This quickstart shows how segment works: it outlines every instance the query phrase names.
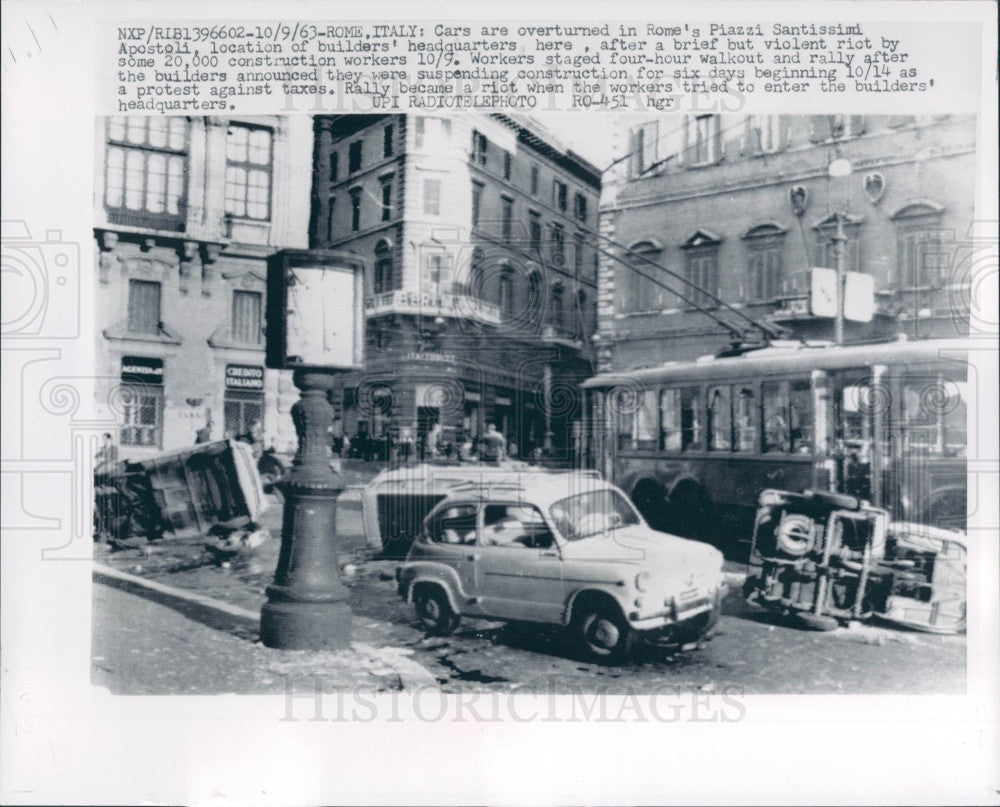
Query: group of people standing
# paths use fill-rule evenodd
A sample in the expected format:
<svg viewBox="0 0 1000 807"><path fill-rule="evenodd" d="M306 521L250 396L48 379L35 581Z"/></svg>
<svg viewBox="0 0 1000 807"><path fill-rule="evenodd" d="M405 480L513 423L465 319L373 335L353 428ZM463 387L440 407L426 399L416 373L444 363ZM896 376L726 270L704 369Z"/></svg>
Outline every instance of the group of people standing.
<svg viewBox="0 0 1000 807"><path fill-rule="evenodd" d="M477 440L470 434L459 434L454 440L449 438L439 423L434 423L423 436L414 434L414 430L408 427L401 428L398 433L380 438L374 438L364 431L359 431L354 438L337 435L331 426L331 449L336 456L356 458L368 461L374 460L393 461L406 464L416 461L430 461L441 458L462 462L482 461L497 463L509 457L516 456L516 445L509 444L505 436L491 423Z"/></svg>

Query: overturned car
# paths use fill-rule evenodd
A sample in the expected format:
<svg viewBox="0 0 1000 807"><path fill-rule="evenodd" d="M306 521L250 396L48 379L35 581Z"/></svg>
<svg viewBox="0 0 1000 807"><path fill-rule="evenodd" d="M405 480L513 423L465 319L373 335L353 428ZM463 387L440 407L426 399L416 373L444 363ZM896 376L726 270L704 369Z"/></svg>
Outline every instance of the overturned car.
<svg viewBox="0 0 1000 807"><path fill-rule="evenodd" d="M908 628L939 633L956 633L965 629L967 545L965 535L923 525L889 521L888 513L849 495L812 491L800 493L767 489L760 494L749 567L743 593L750 602L787 614L804 627L821 630L835 629L841 621L873 619Z"/></svg>
<svg viewBox="0 0 1000 807"><path fill-rule="evenodd" d="M95 471L95 540L121 545L167 537L184 538L212 534L221 528L230 531L242 529L257 530L256 522L267 505L251 447L242 441L226 440L205 444L139 461L126 460L99 465Z"/></svg>

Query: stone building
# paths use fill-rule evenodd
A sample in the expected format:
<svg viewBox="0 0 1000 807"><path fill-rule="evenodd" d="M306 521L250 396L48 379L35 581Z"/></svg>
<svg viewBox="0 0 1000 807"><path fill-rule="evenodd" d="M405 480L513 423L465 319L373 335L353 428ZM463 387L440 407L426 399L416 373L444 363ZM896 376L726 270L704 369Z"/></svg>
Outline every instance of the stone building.
<svg viewBox="0 0 1000 807"><path fill-rule="evenodd" d="M572 446L573 423L579 419L576 385L593 372L591 337L595 329L597 255L589 234L596 228L601 172L565 147L535 121L514 115L476 113L454 116L388 115L316 116L310 246L357 252L366 262L366 372L346 377L334 403L344 416L340 427L350 436L368 436L384 451L406 429L419 445L434 424L439 424L444 444L476 439L493 422L524 457L539 449L562 455Z"/></svg>
<svg viewBox="0 0 1000 807"><path fill-rule="evenodd" d="M118 440L122 457L139 457L192 444L199 438L212 439L262 430L264 442L285 451L296 446L289 410L298 397L288 373L264 369L264 322L267 257L282 248L307 246L312 135L310 118L273 117L114 117L96 121L95 263L98 401L112 412L99 413L121 422Z"/></svg>
<svg viewBox="0 0 1000 807"><path fill-rule="evenodd" d="M967 298L967 281L952 276L956 246L966 235L973 220L976 119L956 116L773 116L699 115L684 117L632 117L628 155L610 181L601 213L601 233L616 244L615 258L602 256L599 275L598 371L626 370L713 353L727 345L732 337L697 306L739 325L739 315L725 309L716 298L753 318L780 324L795 338L833 339L833 320L810 315L807 290L810 267L836 268L833 238L839 223L843 230L845 269L872 275L876 308L871 322L845 322L844 342L960 335L967 331L961 301Z"/></svg>

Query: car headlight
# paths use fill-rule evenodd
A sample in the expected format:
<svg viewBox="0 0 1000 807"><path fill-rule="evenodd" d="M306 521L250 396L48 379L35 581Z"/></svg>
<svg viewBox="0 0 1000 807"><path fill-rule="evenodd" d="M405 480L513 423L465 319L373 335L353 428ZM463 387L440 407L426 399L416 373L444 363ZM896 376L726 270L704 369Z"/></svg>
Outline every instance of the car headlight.
<svg viewBox="0 0 1000 807"><path fill-rule="evenodd" d="M646 591L649 583L650 577L648 572L643 571L643 572L638 573L635 579L635 585L638 591Z"/></svg>

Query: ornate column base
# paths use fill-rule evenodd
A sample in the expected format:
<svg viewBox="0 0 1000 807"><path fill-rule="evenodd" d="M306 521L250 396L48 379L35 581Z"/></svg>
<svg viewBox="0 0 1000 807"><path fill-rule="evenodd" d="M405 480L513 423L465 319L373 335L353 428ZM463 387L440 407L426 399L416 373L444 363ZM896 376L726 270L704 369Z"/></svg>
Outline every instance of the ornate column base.
<svg viewBox="0 0 1000 807"><path fill-rule="evenodd" d="M279 486L285 499L280 553L274 582L267 590L268 601L261 611L260 638L265 646L281 649L336 649L346 647L351 641L351 611L347 601L349 592L340 579L337 560L338 540L335 532L337 500L344 486L330 468L330 452L326 442L326 430L331 420L332 410L326 398L326 391L332 382L333 374L296 372L295 381L303 396L294 408L293 416L299 436L300 446L293 470Z"/></svg>

